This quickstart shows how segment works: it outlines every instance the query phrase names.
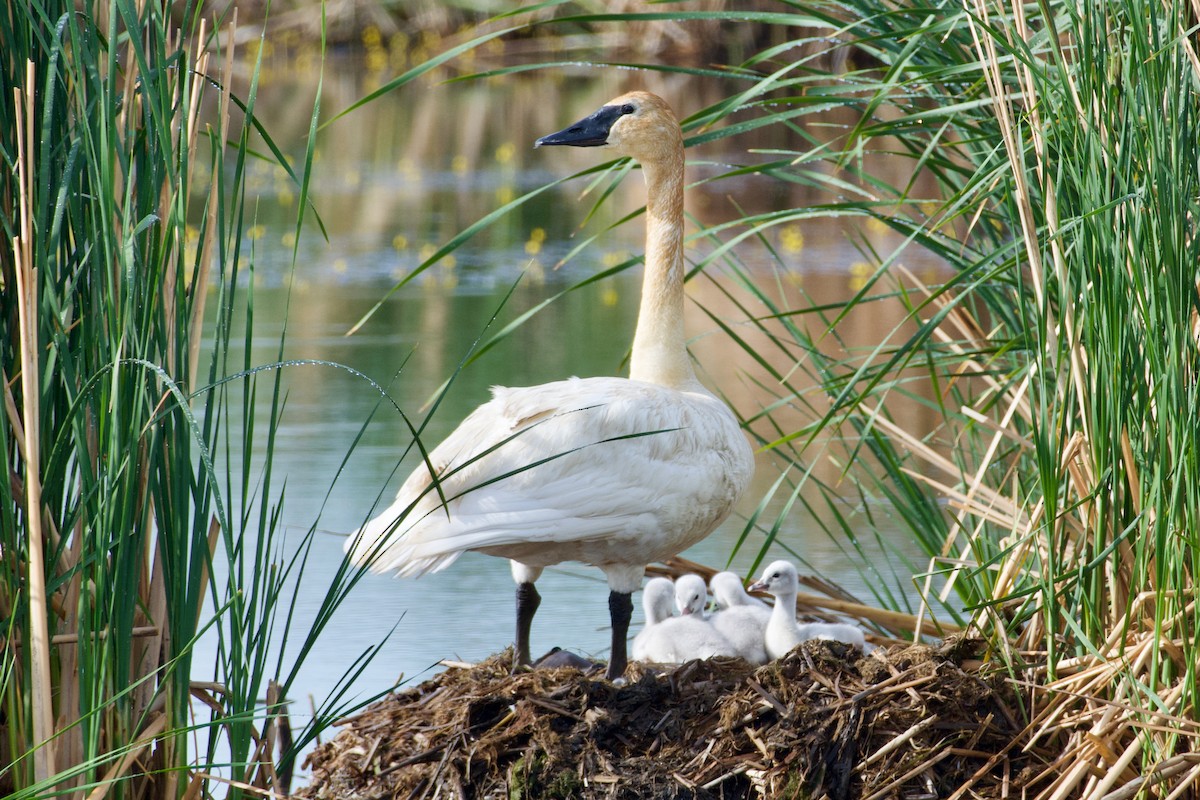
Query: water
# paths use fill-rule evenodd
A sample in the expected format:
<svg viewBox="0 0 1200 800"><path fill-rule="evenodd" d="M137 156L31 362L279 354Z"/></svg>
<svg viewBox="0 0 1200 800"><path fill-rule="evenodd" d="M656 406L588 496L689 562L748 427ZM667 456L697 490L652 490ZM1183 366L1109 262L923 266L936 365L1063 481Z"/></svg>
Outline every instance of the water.
<svg viewBox="0 0 1200 800"><path fill-rule="evenodd" d="M523 192L597 161L596 152L530 150L535 136L558 129L622 90L615 77L569 89L548 81L419 88L386 97L329 128L320 138L312 198L330 234L326 243L310 220L291 263L294 195L276 171L261 169L251 177L258 215L252 230L256 326L252 363L274 362L286 321L285 358L329 360L359 370L380 384L414 425L425 419L428 401L481 339L577 282L640 251L641 224L604 228L645 201L640 178L634 174L594 219L584 221L594 201L579 182L542 195L391 295L353 337L345 334L402 278L460 230ZM342 556L343 537L361 524L377 501L388 502L417 459L397 463L410 438L403 417L364 379L331 367L307 366L286 369L287 406L275 454L275 473L286 477L285 527L291 546L313 525L319 529L296 602L295 630L306 630ZM414 581L368 576L356 587L299 673L292 692L294 724L302 724L309 697L324 700L360 654L386 640L379 654L354 682L350 697L368 697L403 679L425 679L442 659L476 661L509 644L513 626L513 584L504 560L468 553L448 571ZM635 320L640 271L632 271L561 296L479 360L464 367L428 424L424 439L432 446L487 397L490 384L529 385L570 376L621 375ZM731 325L745 325L731 296L758 314L763 312L728 275L714 274L691 284L688 326L706 381L720 388L745 415L769 401L755 384L763 376L700 308L707 308ZM531 632L535 655L556 644L604 658L608 642L607 590L598 571L575 564L548 570L538 585L544 600ZM789 262L780 292L801 286L818 302L849 297L861 284L863 268L842 227L826 220L772 232ZM790 514L778 536L802 553L812 570L867 599L871 586L805 513ZM263 86L259 107L282 146L299 155L307 119L296 114L313 77L285 72ZM689 212L710 223L735 215L729 194L747 209L804 201L774 184L742 181L709 186L689 196ZM684 555L712 566L725 566L750 514L778 475L778 462L763 454L754 486L725 526ZM902 323L900 308L851 319L844 332L850 346L877 343ZM353 64L326 76L325 109L341 109L371 88ZM731 565L744 574L764 542L762 530L752 532ZM553 267L582 237L599 236L561 270ZM698 162L728 162L730 154L712 149L690 154ZM895 241L883 230L864 231L882 251ZM747 267L767 269L765 254L745 253ZM692 97L676 87L649 86L669 96ZM700 163L692 177L713 170ZM837 466L821 467L832 480Z"/></svg>

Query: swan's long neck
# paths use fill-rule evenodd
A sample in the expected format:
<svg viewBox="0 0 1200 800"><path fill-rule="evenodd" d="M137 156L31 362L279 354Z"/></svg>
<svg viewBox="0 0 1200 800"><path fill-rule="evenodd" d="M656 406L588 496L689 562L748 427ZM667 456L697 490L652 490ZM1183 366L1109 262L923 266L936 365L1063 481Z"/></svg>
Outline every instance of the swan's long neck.
<svg viewBox="0 0 1200 800"><path fill-rule="evenodd" d="M776 595L771 618L769 623L776 627L789 628L796 626L796 592L785 592Z"/></svg>
<svg viewBox="0 0 1200 800"><path fill-rule="evenodd" d="M677 388L694 388L699 386L688 356L684 328L684 262L683 253L684 159L681 147L658 160L643 162L643 170L647 186L647 220L644 279L637 326L631 354L631 378Z"/></svg>

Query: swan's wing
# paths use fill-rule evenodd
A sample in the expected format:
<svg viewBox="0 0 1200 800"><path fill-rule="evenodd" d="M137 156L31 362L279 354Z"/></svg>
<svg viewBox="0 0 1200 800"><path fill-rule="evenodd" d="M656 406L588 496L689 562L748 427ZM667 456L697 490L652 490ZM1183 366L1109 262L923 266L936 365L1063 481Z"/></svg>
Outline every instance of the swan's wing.
<svg viewBox="0 0 1200 800"><path fill-rule="evenodd" d="M372 563L372 569L408 575L444 568L466 550L481 549L519 559L525 547L535 552L549 542L568 544L612 537L615 543L653 534L665 516L700 514L699 505L730 505L743 488L741 450L730 454L713 443L740 435L731 414L710 395L680 393L654 385L614 378L589 378L515 389L496 388L492 400L474 412L429 455L438 474L443 505L426 465L420 465L405 482L392 506L360 531L349 544L352 560ZM710 487L713 497L698 496L695 487ZM739 444L748 459L748 449L742 439Z"/></svg>

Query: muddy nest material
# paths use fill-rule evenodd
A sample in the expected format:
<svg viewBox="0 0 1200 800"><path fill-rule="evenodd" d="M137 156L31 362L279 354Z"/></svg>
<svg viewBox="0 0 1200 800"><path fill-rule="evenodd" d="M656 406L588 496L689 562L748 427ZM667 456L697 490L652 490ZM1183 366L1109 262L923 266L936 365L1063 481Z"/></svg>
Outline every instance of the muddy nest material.
<svg viewBox="0 0 1200 800"><path fill-rule="evenodd" d="M574 669L538 670L509 676L507 653L468 669L452 669L412 689L393 694L341 723L344 730L309 756L314 780L299 794L309 798L739 798L998 797L1013 791L1041 758L1012 746L1021 733L1016 700L1004 680L960 659L963 648L896 647L864 657L839 642L806 642L784 659L755 670L736 658L687 663L673 671L634 664L623 687Z"/></svg>

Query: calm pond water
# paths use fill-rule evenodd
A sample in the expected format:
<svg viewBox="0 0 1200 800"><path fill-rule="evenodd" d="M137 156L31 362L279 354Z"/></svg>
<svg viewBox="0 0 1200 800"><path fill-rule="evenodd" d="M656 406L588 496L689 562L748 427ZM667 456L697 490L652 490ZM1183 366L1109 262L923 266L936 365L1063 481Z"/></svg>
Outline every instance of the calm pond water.
<svg viewBox="0 0 1200 800"><path fill-rule="evenodd" d="M336 361L374 378L415 423L425 418L427 401L468 355L495 315L494 331L585 277L641 252L641 223L604 229L645 202L641 178L634 174L592 219L582 180L542 194L388 297L389 290L433 251L477 219L527 190L597 162L596 151L532 151L534 137L561 128L628 87L629 73L613 73L570 84L547 78L409 88L368 105L320 133L312 197L330 235L327 243L309 220L292 264L295 195L276 170L261 168L250 176L257 218L249 233L254 263L255 317L254 365L275 361L286 323L284 358ZM396 463L410 441L405 421L364 379L332 367L304 366L284 371L287 400L273 469L287 480L283 522L293 543L314 524L319 531L297 600L294 630L306 630L343 555L342 544L381 497L388 502L416 460ZM369 575L350 594L293 688L295 724L302 724L309 694L320 704L361 653L387 639L380 653L355 682L351 694L365 698L398 681L426 678L441 659L478 660L508 645L513 627L513 586L506 561L469 553L448 571L410 582ZM640 269L559 296L485 356L465 367L427 425L425 441L432 446L488 395L488 386L532 384L565 377L622 374L635 320ZM744 314L763 312L732 276L713 271L690 284L689 331L704 378L746 416L771 400L756 383L764 376L703 310L753 335ZM787 268L776 273L765 253L744 252L742 261L795 304L801 288L818 303L844 299L860 287L865 268L845 230L829 220L772 231ZM604 657L607 644L607 593L600 572L578 565L549 570L538 585L544 599L531 636L536 654L557 645ZM911 591L910 579L892 577L888 555L879 555L880 577L866 578L800 509L786 518L778 538L804 557L806 568L868 600L883 581ZM260 112L285 150L301 155L316 74L295 69L268 71L259 97ZM689 213L707 224L736 215L734 201L750 211L806 202L803 188L727 180L700 187L689 195ZM725 566L753 510L780 472L771 455L760 455L756 483L730 521L686 556L711 565ZM345 107L374 87L355 63L328 67L322 106L327 114ZM895 333L904 313L898 308L851 317L841 331L847 347L872 345ZM692 180L714 174L721 163L749 158L738 146L802 146L797 142L723 144L689 153ZM707 102L704 87L653 81L645 83L686 113ZM753 530L731 564L744 574L764 542L766 530ZM861 232L883 252L897 243L885 230ZM345 335L358 319L387 295L382 307L356 334ZM599 236L563 267L553 268L582 238ZM836 479L837 465L822 465L823 478ZM916 272L937 266L909 261Z"/></svg>

